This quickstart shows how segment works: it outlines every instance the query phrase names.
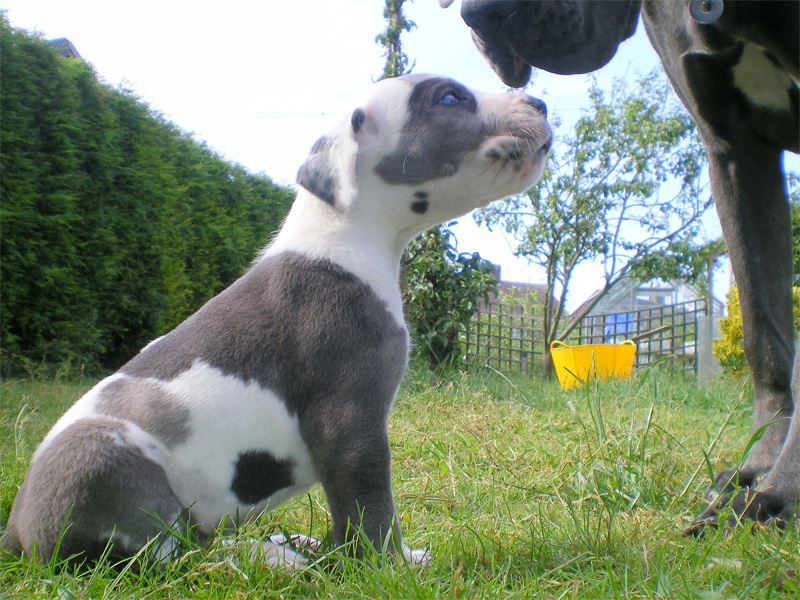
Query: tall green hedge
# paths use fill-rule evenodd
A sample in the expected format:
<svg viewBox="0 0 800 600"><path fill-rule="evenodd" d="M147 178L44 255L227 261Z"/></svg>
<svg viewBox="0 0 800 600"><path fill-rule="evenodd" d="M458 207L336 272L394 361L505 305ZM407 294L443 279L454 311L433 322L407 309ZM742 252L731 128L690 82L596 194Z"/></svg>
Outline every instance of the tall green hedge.
<svg viewBox="0 0 800 600"><path fill-rule="evenodd" d="M102 84L89 64L57 55L44 40L12 28L0 12L0 58L3 76L0 97L0 354L4 376L44 364L69 364L95 372L118 367L149 340L173 327L238 276L279 225L289 206L294 192L225 161L128 92Z"/></svg>

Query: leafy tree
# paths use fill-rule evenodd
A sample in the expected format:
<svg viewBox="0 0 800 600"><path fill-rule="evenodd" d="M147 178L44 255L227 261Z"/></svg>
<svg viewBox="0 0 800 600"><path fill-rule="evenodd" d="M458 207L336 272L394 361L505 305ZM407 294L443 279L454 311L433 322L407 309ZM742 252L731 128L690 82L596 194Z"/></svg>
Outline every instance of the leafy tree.
<svg viewBox="0 0 800 600"><path fill-rule="evenodd" d="M674 240L670 240L669 244L644 256L639 260L631 264L631 273L641 280L645 280L655 274L663 278L678 279L692 284L704 292L708 292L709 280L709 273L721 257L728 253L724 239L720 238L698 245L691 232ZM788 197L792 224L793 240L793 268L795 285L800 285L800 176L790 171L787 175L789 191Z"/></svg>
<svg viewBox="0 0 800 600"><path fill-rule="evenodd" d="M408 32L415 28L416 24L405 17L402 10L402 6L406 0L385 0L383 15L387 23L386 29L375 37L376 44L384 47L385 64L383 73L381 78L388 78L400 76L412 70L407 68L409 59L402 49L400 36L404 31Z"/></svg>
<svg viewBox="0 0 800 600"><path fill-rule="evenodd" d="M456 249L454 235L445 226L436 226L413 240L405 252L402 264L401 285L417 353L423 355L433 369L443 364L456 365L461 361L461 337L477 307L478 298L486 298L496 285L492 265L477 254L459 254ZM405 0L386 0L384 14L387 24L387 29L376 37L376 42L384 47L385 64L382 78L396 77L407 73L408 58L403 51L400 38L403 31L409 31L416 26L403 15L402 8Z"/></svg>
<svg viewBox="0 0 800 600"><path fill-rule="evenodd" d="M81 60L61 58L45 41L10 27L5 16L0 14L0 52L3 62L3 80L0 92L2 151L0 158L0 221L3 227L0 242L0 355L3 375L17 373L44 363L82 365L91 372L116 368L151 339L167 331L241 274L255 253L277 227L290 204L293 193L224 160L167 121L130 92L100 84L91 66Z"/></svg>
<svg viewBox="0 0 800 600"><path fill-rule="evenodd" d="M704 194L699 178L706 159L691 118L673 98L669 85L660 73L654 72L642 78L631 91L623 81L616 81L608 101L595 82L590 88L590 107L576 125L574 130L551 155L541 182L525 194L491 205L478 213L475 220L490 227L500 226L517 238L516 253L545 268L546 279L544 340L547 348L553 340L567 336L580 320L612 287L630 272L645 280L658 275L668 261L673 269L690 266L701 251L692 244L701 217L712 201ZM561 323L572 277L578 264L600 258L605 273L603 288L562 328ZM545 353L542 372L552 373L550 354ZM652 258L655 252L661 252L659 261Z"/></svg>

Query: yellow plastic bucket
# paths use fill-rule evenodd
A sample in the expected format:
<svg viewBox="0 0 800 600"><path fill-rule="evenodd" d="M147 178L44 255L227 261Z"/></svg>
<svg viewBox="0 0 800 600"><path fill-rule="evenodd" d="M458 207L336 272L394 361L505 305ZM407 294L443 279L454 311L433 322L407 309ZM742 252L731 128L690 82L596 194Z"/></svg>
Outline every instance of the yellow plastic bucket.
<svg viewBox="0 0 800 600"><path fill-rule="evenodd" d="M592 377L602 378L613 377L625 377L630 375L636 350L636 343L630 339L618 344L593 344L569 346L560 341L552 341L550 350L559 383L564 389L568 389Z"/></svg>

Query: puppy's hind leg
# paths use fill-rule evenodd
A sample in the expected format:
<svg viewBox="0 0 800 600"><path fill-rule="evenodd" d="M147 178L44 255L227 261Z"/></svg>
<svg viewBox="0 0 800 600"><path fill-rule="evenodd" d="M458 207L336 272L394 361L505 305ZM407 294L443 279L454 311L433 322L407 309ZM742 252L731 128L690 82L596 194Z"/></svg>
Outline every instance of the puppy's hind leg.
<svg viewBox="0 0 800 600"><path fill-rule="evenodd" d="M94 418L79 421L71 425L36 453L15 501L9 518L7 547L18 546L26 555L47 561L54 557L78 562L95 560L107 553L110 559L123 559L134 555L157 535L165 536L163 524L171 525L183 514L182 508L172 492L165 472L153 455L148 456L132 438L130 426L115 419ZM156 541L154 548L162 556L174 543L168 540L162 544ZM141 438L144 432L139 431L132 434Z"/></svg>

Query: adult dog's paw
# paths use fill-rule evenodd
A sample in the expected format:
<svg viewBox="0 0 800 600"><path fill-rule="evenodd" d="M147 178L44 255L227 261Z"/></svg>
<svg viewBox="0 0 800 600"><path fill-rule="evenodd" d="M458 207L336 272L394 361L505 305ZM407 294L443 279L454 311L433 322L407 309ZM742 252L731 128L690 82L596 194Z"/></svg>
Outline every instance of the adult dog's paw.
<svg viewBox="0 0 800 600"><path fill-rule="evenodd" d="M800 516L800 494L782 494L770 489L763 490L746 488L736 494L730 504L734 515L727 522L727 526L732 527L737 525L742 519L748 519L753 522L774 525L782 529Z"/></svg>
<svg viewBox="0 0 800 600"><path fill-rule="evenodd" d="M682 535L699 537L706 527L715 527L719 525L718 512L729 506L732 514L725 522L726 528L732 528L739 525L744 519L756 523L775 525L782 529L792 522L800 518L800 499L798 495L786 494L780 494L770 489L760 490L747 487L732 492L730 485L726 485L723 492L714 496L709 505L700 515L693 520L689 527L681 531Z"/></svg>

